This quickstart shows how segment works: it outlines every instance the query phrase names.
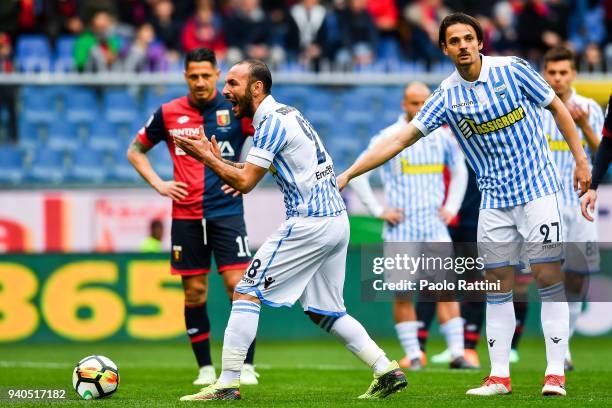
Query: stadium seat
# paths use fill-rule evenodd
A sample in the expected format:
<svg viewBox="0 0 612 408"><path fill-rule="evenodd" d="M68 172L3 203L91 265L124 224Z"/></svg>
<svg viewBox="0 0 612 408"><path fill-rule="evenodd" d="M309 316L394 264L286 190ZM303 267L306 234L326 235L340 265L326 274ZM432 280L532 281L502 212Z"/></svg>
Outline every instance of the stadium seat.
<svg viewBox="0 0 612 408"><path fill-rule="evenodd" d="M88 144L89 148L95 151L108 151L113 152L121 148L122 141L117 134L116 125L105 121L102 121L94 127L88 140Z"/></svg>
<svg viewBox="0 0 612 408"><path fill-rule="evenodd" d="M30 122L24 116L18 119L18 134L19 132L18 141L19 145L25 148L31 149L36 148L40 148L46 144L48 137L50 124L46 123Z"/></svg>
<svg viewBox="0 0 612 408"><path fill-rule="evenodd" d="M72 165L68 174L68 180L74 182L99 184L105 181L109 159L107 159L106 154L100 151L80 150L72 154Z"/></svg>
<svg viewBox="0 0 612 408"><path fill-rule="evenodd" d="M125 150L116 150L113 159L113 164L108 174L108 181L127 183L142 183L141 177L129 162L127 158Z"/></svg>
<svg viewBox="0 0 612 408"><path fill-rule="evenodd" d="M153 167L162 179L168 180L173 178L173 163L169 153L166 145L162 143L156 146L149 151L148 156L150 160Z"/></svg>
<svg viewBox="0 0 612 408"><path fill-rule="evenodd" d="M28 121L34 123L50 123L56 120L57 114L55 107L56 105L56 96L51 88L47 87L26 87L29 88L25 92L22 99L22 113L24 118Z"/></svg>
<svg viewBox="0 0 612 408"><path fill-rule="evenodd" d="M65 152L51 149L39 149L34 150L32 165L30 170L27 174L27 178L31 181L39 183L50 184L59 184L64 180L66 167L66 156Z"/></svg>
<svg viewBox="0 0 612 408"><path fill-rule="evenodd" d="M70 93L65 96L65 102L66 118L73 123L93 123L98 119L99 107L96 96L92 89L81 87L70 88Z"/></svg>
<svg viewBox="0 0 612 408"><path fill-rule="evenodd" d="M74 53L75 37L73 36L65 35L58 38L56 44L56 48L54 64L54 68L55 72L71 72L75 71Z"/></svg>
<svg viewBox="0 0 612 408"><path fill-rule="evenodd" d="M43 35L20 35L17 39L15 58L17 67L18 70L24 72L46 72L50 71L51 65L51 48L47 37Z"/></svg>
<svg viewBox="0 0 612 408"><path fill-rule="evenodd" d="M76 126L74 124L60 119L51 124L49 130L49 134L47 144L49 148L57 150L65 150L72 151L77 149L82 145L82 141L79 137Z"/></svg>
<svg viewBox="0 0 612 408"><path fill-rule="evenodd" d="M157 86L153 87L147 88L144 94L144 103L143 110L145 117L143 122L159 108L163 104L168 102L173 99L187 95L188 91L184 86Z"/></svg>
<svg viewBox="0 0 612 408"><path fill-rule="evenodd" d="M137 104L136 100L132 94L126 90L121 88L106 91L103 100L103 107L106 120L112 123L131 123L135 117L139 116L140 111Z"/></svg>
<svg viewBox="0 0 612 408"><path fill-rule="evenodd" d="M0 184L10 184L15 185L21 182L24 173L25 163L24 157L25 153L21 147L10 145L0 145Z"/></svg>

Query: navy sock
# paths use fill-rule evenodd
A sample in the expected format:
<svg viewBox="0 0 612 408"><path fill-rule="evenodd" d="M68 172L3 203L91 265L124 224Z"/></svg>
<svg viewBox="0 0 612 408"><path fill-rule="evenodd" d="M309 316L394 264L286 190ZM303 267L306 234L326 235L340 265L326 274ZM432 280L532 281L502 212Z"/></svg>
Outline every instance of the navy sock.
<svg viewBox="0 0 612 408"><path fill-rule="evenodd" d="M208 365L212 365L209 336L210 336L210 324L207 312L206 302L198 305L185 305L185 318L187 333L190 339L193 351L195 355L199 368Z"/></svg>

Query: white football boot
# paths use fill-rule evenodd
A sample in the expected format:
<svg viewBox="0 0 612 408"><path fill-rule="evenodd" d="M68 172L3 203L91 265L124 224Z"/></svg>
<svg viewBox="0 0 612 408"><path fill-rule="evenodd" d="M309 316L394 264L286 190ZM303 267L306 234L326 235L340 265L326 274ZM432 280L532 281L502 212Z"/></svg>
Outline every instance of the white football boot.
<svg viewBox="0 0 612 408"><path fill-rule="evenodd" d="M194 380L193 385L207 385L212 384L216 382L216 375L214 366L210 365L200 367L198 377Z"/></svg>

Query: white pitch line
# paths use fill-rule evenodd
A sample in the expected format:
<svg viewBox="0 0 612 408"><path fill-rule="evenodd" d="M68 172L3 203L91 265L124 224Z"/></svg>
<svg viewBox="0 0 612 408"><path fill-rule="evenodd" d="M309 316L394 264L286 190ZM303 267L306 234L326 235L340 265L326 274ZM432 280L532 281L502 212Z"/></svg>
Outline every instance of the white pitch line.
<svg viewBox="0 0 612 408"><path fill-rule="evenodd" d="M329 371L366 371L365 367L349 365L313 364L279 365L261 364L256 364L257 369L267 370L282 369L314 370ZM17 361L12 361L0 360L0 367L11 368L34 368L57 369L70 369L75 366L69 363L53 362ZM158 363L154 364L140 363L122 363L119 368L165 368L188 369L194 369L194 364L168 364ZM463 374L480 371L482 370L453 370L441 367L431 368L427 367L421 372Z"/></svg>

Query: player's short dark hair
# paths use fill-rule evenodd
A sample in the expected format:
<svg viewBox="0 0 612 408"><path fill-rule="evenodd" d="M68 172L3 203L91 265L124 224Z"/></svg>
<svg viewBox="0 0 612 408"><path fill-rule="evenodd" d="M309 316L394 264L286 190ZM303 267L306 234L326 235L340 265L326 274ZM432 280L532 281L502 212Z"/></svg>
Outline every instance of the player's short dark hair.
<svg viewBox="0 0 612 408"><path fill-rule="evenodd" d="M270 71L267 65L263 62L259 60L255 59L246 59L238 63L241 64L247 64L249 68L249 85L257 81L261 81L263 85L264 94L268 95L271 93L272 83L272 76Z"/></svg>
<svg viewBox="0 0 612 408"><path fill-rule="evenodd" d="M460 12L456 12L458 13L453 13L445 17L442 21L440 25L439 32L438 44L441 49L446 43L446 39L445 37L447 29L451 26L457 24L465 24L471 26L475 30L477 38L479 43L483 42L484 35L483 34L483 30L480 24L477 19L471 16Z"/></svg>
<svg viewBox="0 0 612 408"><path fill-rule="evenodd" d="M573 52L569 48L562 46L558 46L550 49L545 53L543 60L543 66L545 70L547 65L550 62L569 61L572 69L575 70L575 56Z"/></svg>
<svg viewBox="0 0 612 408"><path fill-rule="evenodd" d="M186 54L184 67L186 71L190 62L201 62L205 61L210 62L213 67L217 67L217 63L215 53L211 49L205 48L195 48Z"/></svg>

